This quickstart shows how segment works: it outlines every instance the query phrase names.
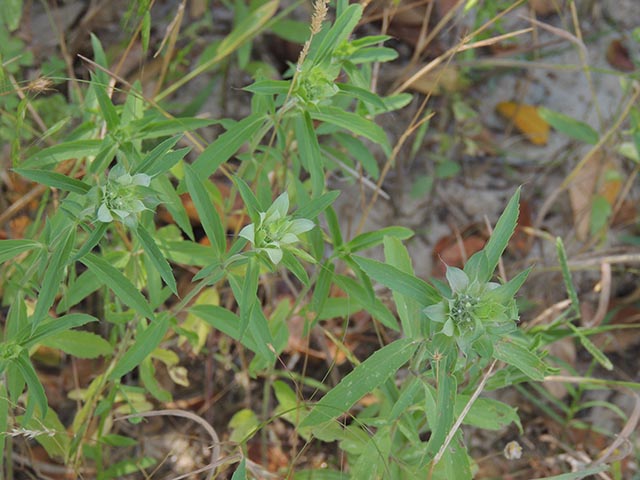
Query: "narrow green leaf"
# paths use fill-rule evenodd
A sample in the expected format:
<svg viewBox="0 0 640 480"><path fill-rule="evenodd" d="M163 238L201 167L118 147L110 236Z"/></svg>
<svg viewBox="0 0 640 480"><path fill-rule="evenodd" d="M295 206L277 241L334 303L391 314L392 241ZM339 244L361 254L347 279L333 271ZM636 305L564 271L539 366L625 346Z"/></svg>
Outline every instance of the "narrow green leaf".
<svg viewBox="0 0 640 480"><path fill-rule="evenodd" d="M116 380L132 370L136 367L159 345L168 329L170 316L166 315L160 315L158 319L150 323L142 332L137 334L134 344L127 348L125 353L117 363L107 379L111 380Z"/></svg>
<svg viewBox="0 0 640 480"><path fill-rule="evenodd" d="M537 356L526 348L516 343L507 337L494 344L494 357L517 368L534 381L543 381L545 376L546 366Z"/></svg>
<svg viewBox="0 0 640 480"><path fill-rule="evenodd" d="M108 130L114 132L118 127L120 123L120 119L114 105L113 104L106 91L106 85L100 84L95 76L92 74L92 86L104 120L105 120Z"/></svg>
<svg viewBox="0 0 640 480"><path fill-rule="evenodd" d="M246 465L246 459L244 458L243 457L238 466L238 467L233 474L231 478L231 480L247 480Z"/></svg>
<svg viewBox="0 0 640 480"><path fill-rule="evenodd" d="M220 306L208 305L196 305L190 309L190 312L197 316L212 326L235 340L239 342L251 351L256 352L258 347L254 339L253 335L246 335L241 338L241 320L236 314Z"/></svg>
<svg viewBox="0 0 640 480"><path fill-rule="evenodd" d="M418 347L418 343L410 339L400 339L378 350L342 379L339 384L326 394L313 408L300 424L300 428L309 427L317 425L333 419L345 413L361 398L382 384L411 358Z"/></svg>
<svg viewBox="0 0 640 480"><path fill-rule="evenodd" d="M566 290L572 305L572 309L577 318L581 318L581 312L578 298L572 279L567 260L566 253L562 239L559 237L556 238L556 246L557 254L561 269L562 275Z"/></svg>
<svg viewBox="0 0 640 480"><path fill-rule="evenodd" d="M23 252L35 249L40 249L44 246L42 244L33 240L25 239L19 239L15 240L0 240L0 264L10 259L14 259Z"/></svg>
<svg viewBox="0 0 640 480"><path fill-rule="evenodd" d="M107 341L98 335L93 333L84 331L68 330L63 334L49 337L38 343L48 347L58 349L70 355L80 358L90 359L111 354L113 349Z"/></svg>
<svg viewBox="0 0 640 480"><path fill-rule="evenodd" d="M17 368L28 386L29 403L34 402L43 416L47 414L48 404L44 389L37 375L29 358L27 349L23 349L19 356L15 362ZM30 419L30 415L26 412L25 415L24 422L28 422ZM27 408L28 413L31 409Z"/></svg>
<svg viewBox="0 0 640 480"><path fill-rule="evenodd" d="M329 260L328 260L318 266L320 272L314 288L311 304L313 310L319 318L330 293L330 288L332 283L335 269L335 264Z"/></svg>
<svg viewBox="0 0 640 480"><path fill-rule="evenodd" d="M30 180L50 187L83 195L87 193L91 188L91 186L82 181L75 179L59 173L43 170L31 170L19 168L13 170L18 174Z"/></svg>
<svg viewBox="0 0 640 480"><path fill-rule="evenodd" d="M150 32L151 24L151 20L150 9L146 9L143 15L143 19L142 20L140 33L141 37L141 41L143 53L146 55L149 47Z"/></svg>
<svg viewBox="0 0 640 480"><path fill-rule="evenodd" d="M354 113L346 111L336 107L323 106L319 106L317 110L310 112L313 119L325 122L342 128L348 131L364 137L382 146L387 152L389 149L389 144L386 134L382 128L373 122Z"/></svg>
<svg viewBox="0 0 640 480"><path fill-rule="evenodd" d="M189 192L204 229L212 245L216 252L216 256L219 257L226 251L226 238L224 229L220 218L217 211L214 207L206 189L204 182L210 181L203 177L193 168L187 164L184 164L185 178L188 192Z"/></svg>
<svg viewBox="0 0 640 480"><path fill-rule="evenodd" d="M386 110L386 105L378 95L366 89L355 86L356 85L341 83L336 83L336 85L340 90L344 94L362 101L368 104L374 105L382 110Z"/></svg>
<svg viewBox="0 0 640 480"><path fill-rule="evenodd" d="M91 33L90 35L93 53L94 53L94 60L96 64L108 70L109 66L106 57L106 55L98 37ZM109 81L109 77L107 73L101 69L96 69L94 73L95 78L102 85L106 87Z"/></svg>
<svg viewBox="0 0 640 480"><path fill-rule="evenodd" d="M171 393L162 387L155 376L155 368L154 368L151 356L147 356L139 365L139 373L143 384L152 396L161 402L168 402L172 401L172 397Z"/></svg>
<svg viewBox="0 0 640 480"><path fill-rule="evenodd" d="M259 218L259 213L267 210L261 206L253 192L247 183L241 178L234 175L233 180L247 209L247 213L253 222L258 222Z"/></svg>
<svg viewBox="0 0 640 480"><path fill-rule="evenodd" d="M488 262L488 269L492 274L498 264L499 260L507 246L509 240L515 230L519 213L520 186L511 198L499 219L489 240L484 248ZM488 281L490 278L479 278L480 281Z"/></svg>
<svg viewBox="0 0 640 480"><path fill-rule="evenodd" d="M186 117L178 117L167 120L161 120L150 122L146 119L131 121L128 127L133 133L131 138L139 140L145 140L181 134L187 131L193 131L217 123L217 120Z"/></svg>
<svg viewBox="0 0 640 480"><path fill-rule="evenodd" d="M604 472L612 468L610 465L598 465L600 466L590 467L585 469L574 472L568 473L547 477L540 477L532 480L581 480L587 477L593 476L599 473Z"/></svg>
<svg viewBox="0 0 640 480"><path fill-rule="evenodd" d="M347 40L349 36L358 23L362 15L363 10L361 5L357 4L351 4L340 14L322 40L317 49L313 48L308 57L313 60L313 64L316 65L322 62L333 54L332 53L343 41Z"/></svg>
<svg viewBox="0 0 640 480"><path fill-rule="evenodd" d="M435 368L436 372L437 387L436 396L436 411L428 412L428 416L430 412L433 419L428 422L432 427L432 432L427 445L427 454L433 457L441 447L454 422L454 408L456 400L457 386L457 382L455 376L451 374L449 368L443 364L450 360L452 354L449 354L447 359L436 364Z"/></svg>
<svg viewBox="0 0 640 480"><path fill-rule="evenodd" d="M421 317L420 310L420 306L417 301L398 292L394 291L392 293L397 310L402 326L402 330L405 336L409 338L416 338L420 331L420 323ZM388 264L397 268L407 274L414 275L411 259L406 248L402 243L400 238L388 236L384 238L384 247L385 259Z"/></svg>
<svg viewBox="0 0 640 480"><path fill-rule="evenodd" d="M171 267L156 244L154 239L144 227L140 223L135 231L135 233L137 238L140 242L145 252L164 281L171 290L176 296L178 295L176 282Z"/></svg>
<svg viewBox="0 0 640 480"><path fill-rule="evenodd" d="M161 175L153 180L153 187L157 189L161 195L164 202L164 206L169 212L176 223L180 228L191 240L195 239L191 223L182 201L171 182L165 175Z"/></svg>
<svg viewBox="0 0 640 480"><path fill-rule="evenodd" d="M606 369L610 371L613 370L613 364L603 352L594 344L589 339L580 329L576 327L571 323L567 321L567 326L574 332L579 339L582 345L592 356L599 363Z"/></svg>
<svg viewBox="0 0 640 480"><path fill-rule="evenodd" d="M97 222L88 239L75 254L72 260L74 262L80 259L85 255L91 251L101 241L109 226L109 223Z"/></svg>
<svg viewBox="0 0 640 480"><path fill-rule="evenodd" d="M340 275L335 275L334 281L348 296L353 297L353 300L364 307L369 313L387 327L395 331L399 331L399 327L396 318L380 300L374 296L373 292L367 293L364 287L348 277ZM375 298L371 302L371 297Z"/></svg>
<svg viewBox="0 0 640 480"><path fill-rule="evenodd" d="M166 139L155 147L152 151L148 153L142 161L131 169L131 175L138 173L146 173L153 176L147 172L151 167L174 147L183 135L176 135L176 136Z"/></svg>
<svg viewBox="0 0 640 480"><path fill-rule="evenodd" d="M24 328L18 335L18 340L24 347L28 349L35 345L44 341L49 338L60 334L74 328L93 322L98 321L98 319L88 314L75 313L42 322L32 333L30 329Z"/></svg>
<svg viewBox="0 0 640 480"><path fill-rule="evenodd" d="M538 107L538 113L541 118L552 126L556 130L576 140L593 145L597 144L599 140L599 134L589 125L564 114L549 109L544 107Z"/></svg>
<svg viewBox="0 0 640 480"><path fill-rule="evenodd" d="M414 235L414 232L410 229L398 226L391 226L389 227L385 227L375 231L363 233L355 237L345 245L345 248L348 252L353 253L375 247L383 242L385 236L393 237L402 240L408 239Z"/></svg>
<svg viewBox="0 0 640 480"><path fill-rule="evenodd" d="M0 432L8 432L9 409L9 402L7 389L3 381L0 385ZM0 452L5 452L6 435L0 435ZM4 455L0 457L0 471L4 473Z"/></svg>
<svg viewBox="0 0 640 480"><path fill-rule="evenodd" d="M88 267L105 285L109 287L122 302L135 310L141 315L150 319L154 318L153 312L145 298L135 286L118 270L102 258L90 253L79 260Z"/></svg>
<svg viewBox="0 0 640 480"><path fill-rule="evenodd" d="M38 299L31 321L32 327L34 330L38 325L47 315L49 310L53 304L61 283L66 274L65 267L70 257L75 240L76 228L69 228L66 234L66 238L61 239L55 249L51 254L49 260L42 282L42 286L39 292Z"/></svg>
<svg viewBox="0 0 640 480"><path fill-rule="evenodd" d="M340 191L333 191L327 192L305 203L293 213L293 217L298 218L315 219L318 215L326 210L335 200L340 195Z"/></svg>
<svg viewBox="0 0 640 480"><path fill-rule="evenodd" d="M245 142L254 141L253 137L264 124L265 120L264 115L252 114L230 127L226 132L221 135L203 151L193 164L193 168L199 178L207 178L213 173L234 154Z"/></svg>
<svg viewBox="0 0 640 480"><path fill-rule="evenodd" d="M441 300L441 296L436 289L421 279L415 276L404 272L393 266L378 261L357 256L352 256L353 260L363 269L365 273L375 280L391 289L392 290L417 300L421 306L427 306L437 303Z"/></svg>
<svg viewBox="0 0 640 480"><path fill-rule="evenodd" d="M260 80L242 89L253 93L269 95L283 94L287 94L289 90L291 82L284 80Z"/></svg>
<svg viewBox="0 0 640 480"><path fill-rule="evenodd" d="M310 173L312 188L313 197L318 197L324 191L325 181L322 156L320 150L320 148L314 127L308 111L301 112L301 118L297 118L294 122L294 129L298 147L298 152L302 162Z"/></svg>
<svg viewBox="0 0 640 480"><path fill-rule="evenodd" d="M36 168L74 158L82 159L88 156L95 156L100 150L104 140L88 139L83 139L60 143L50 147L40 150L30 157L23 163L23 167Z"/></svg>

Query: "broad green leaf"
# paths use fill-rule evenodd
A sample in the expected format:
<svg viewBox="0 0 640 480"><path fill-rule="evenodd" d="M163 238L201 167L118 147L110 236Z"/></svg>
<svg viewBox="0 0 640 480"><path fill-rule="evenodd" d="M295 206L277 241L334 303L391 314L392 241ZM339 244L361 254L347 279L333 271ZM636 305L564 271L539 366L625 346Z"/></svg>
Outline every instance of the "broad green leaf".
<svg viewBox="0 0 640 480"><path fill-rule="evenodd" d="M25 239L19 239L15 240L0 240L0 264L10 259L14 259L19 255L24 252L35 249L39 249L43 247L42 244L33 240Z"/></svg>
<svg viewBox="0 0 640 480"><path fill-rule="evenodd" d="M253 137L264 124L265 120L263 115L253 114L236 123L221 135L200 154L193 164L193 168L199 178L207 178L217 170L224 163L231 158L244 143L254 141Z"/></svg>
<svg viewBox="0 0 640 480"><path fill-rule="evenodd" d="M19 28L23 10L23 0L3 0L0 4L0 25L4 23L8 28L9 32L13 32Z"/></svg>
<svg viewBox="0 0 640 480"><path fill-rule="evenodd" d="M214 207L204 183L210 181L202 177L197 171L187 164L184 164L185 178L188 191L191 197L204 229L218 258L226 252L226 238L224 229L220 218L217 211Z"/></svg>
<svg viewBox="0 0 640 480"><path fill-rule="evenodd" d="M36 168L74 158L80 159L90 156L95 156L100 150L104 140L88 139L84 140L77 140L60 143L37 152L23 163L23 167Z"/></svg>
<svg viewBox="0 0 640 480"><path fill-rule="evenodd" d="M494 344L494 357L517 368L534 381L543 381L545 376L546 366L536 355L526 348L506 337Z"/></svg>
<svg viewBox="0 0 640 480"><path fill-rule="evenodd" d="M49 337L39 342L42 345L60 350L70 355L80 358L85 358L89 359L110 355L113 349L107 341L98 335L93 333L84 331L69 330L59 335Z"/></svg>
<svg viewBox="0 0 640 480"><path fill-rule="evenodd" d="M488 398L477 398L463 420L463 424L485 429L490 430L499 430L513 423L517 425L522 432L522 428L516 409L504 403L494 399ZM467 405L470 395L460 395L456 396L455 415L458 418L466 404Z"/></svg>
<svg viewBox="0 0 640 480"><path fill-rule="evenodd" d="M145 252L164 281L174 294L177 296L177 287L173 272L171 267L158 247L153 238L145 228L140 223L135 231L136 236L140 242Z"/></svg>
<svg viewBox="0 0 640 480"><path fill-rule="evenodd" d="M26 327L18 336L18 341L27 349L50 338L68 330L93 322L98 321L98 319L88 314L72 313L55 319L51 319L41 323L32 333Z"/></svg>
<svg viewBox="0 0 640 480"><path fill-rule="evenodd" d="M507 246L509 240L515 230L519 212L520 186L511 198L499 219L489 240L484 248L488 262L488 269L492 275L498 264L499 260ZM490 277L481 278L477 279L482 282L490 280Z"/></svg>
<svg viewBox="0 0 640 480"><path fill-rule="evenodd" d="M294 129L298 147L298 153L302 163L310 173L313 197L317 197L322 194L325 184L323 162L319 144L311 118L307 111L303 111L300 118L294 119Z"/></svg>
<svg viewBox="0 0 640 480"><path fill-rule="evenodd" d="M66 233L66 238L61 238L57 246L54 250L51 255L42 281L42 285L38 295L38 299L31 321L33 330L47 315L49 310L53 304L61 283L66 274L66 265L70 257L75 240L76 228L69 228Z"/></svg>
<svg viewBox="0 0 640 480"><path fill-rule="evenodd" d="M29 358L27 350L23 349L19 356L13 364L16 366L28 387L28 399L29 404L34 403L42 414L46 415L48 407L48 403L44 389L37 375ZM30 412L33 410L28 405L24 420L23 420L26 424L31 418Z"/></svg>
<svg viewBox="0 0 640 480"><path fill-rule="evenodd" d="M135 310L141 315L150 319L154 319L154 314L147 301L137 288L118 270L105 260L91 253L79 260L84 264L107 286L108 286L122 302Z"/></svg>
<svg viewBox="0 0 640 480"><path fill-rule="evenodd" d="M21 422L22 427L36 432L40 431L44 433L35 436L36 441L42 445L50 457L63 461L66 457L70 444L70 438L64 426L56 413L52 408L48 408L46 414L43 416L38 413L38 418L33 418L26 422Z"/></svg>
<svg viewBox="0 0 640 480"><path fill-rule="evenodd" d="M380 145L387 151L389 151L389 143L385 131L378 125L373 122L354 113L335 107L323 106L319 106L317 110L310 112L313 119L325 122L342 128L348 131L364 137Z"/></svg>
<svg viewBox="0 0 640 480"><path fill-rule="evenodd" d="M67 176L59 173L43 170L32 170L17 168L19 169L14 169L15 172L28 179L34 182L42 184L50 187L83 195L87 193L91 188L91 186L82 181Z"/></svg>
<svg viewBox="0 0 640 480"><path fill-rule="evenodd" d="M375 247L383 242L385 236L393 237L402 240L408 239L414 235L413 231L407 228L398 226L391 226L389 227L385 227L375 231L365 233L358 235L348 242L344 247L348 252L353 253Z"/></svg>
<svg viewBox="0 0 640 480"><path fill-rule="evenodd" d="M345 413L361 398L382 384L411 358L418 347L418 343L410 339L400 339L382 348L374 353L341 380L339 384L326 394L313 408L309 414L300 424L300 428L315 426L335 418Z"/></svg>
<svg viewBox="0 0 640 480"><path fill-rule="evenodd" d="M473 478L473 475L470 463L470 458L462 436L462 432L458 431L449 445L446 449L439 463L434 466L432 480L443 480L458 479L465 480Z"/></svg>
<svg viewBox="0 0 640 480"><path fill-rule="evenodd" d="M421 306L426 306L437 303L441 300L441 296L436 289L421 279L415 276L404 272L393 266L378 261L357 256L352 256L353 260L373 279L389 288L393 291L403 294L418 301Z"/></svg>
<svg viewBox="0 0 640 480"><path fill-rule="evenodd" d="M538 113L542 119L552 126L556 130L576 140L593 145L597 144L599 140L599 134L589 125L564 114L549 109L544 107L538 107Z"/></svg>
<svg viewBox="0 0 640 480"><path fill-rule="evenodd" d="M167 315L159 315L157 320L152 320L150 324L141 332L136 335L135 342L131 346L127 348L124 354L116 364L108 378L110 380L116 380L129 372L142 363L143 360L159 345L168 329L170 317Z"/></svg>

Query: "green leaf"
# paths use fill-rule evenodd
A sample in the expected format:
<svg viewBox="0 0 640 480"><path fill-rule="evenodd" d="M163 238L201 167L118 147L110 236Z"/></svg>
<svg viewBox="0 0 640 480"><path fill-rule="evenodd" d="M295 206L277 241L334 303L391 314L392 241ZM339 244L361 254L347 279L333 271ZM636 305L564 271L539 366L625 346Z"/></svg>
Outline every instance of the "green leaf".
<svg viewBox="0 0 640 480"><path fill-rule="evenodd" d="M14 363L28 386L29 403L34 402L42 415L46 415L48 407L46 395L43 387L35 371L29 358L27 350L23 349L19 356ZM28 407L25 415L24 422L28 422L30 418L29 412L32 410Z"/></svg>
<svg viewBox="0 0 640 480"><path fill-rule="evenodd" d="M542 119L548 123L556 130L576 140L593 145L597 144L599 140L599 134L589 125L564 114L549 109L544 107L538 107L538 113Z"/></svg>
<svg viewBox="0 0 640 480"><path fill-rule="evenodd" d="M577 318L581 318L581 312L578 298L572 279L567 260L566 253L562 239L559 237L556 238L556 246L557 254L561 269L563 279L568 296L571 301L573 311Z"/></svg>
<svg viewBox="0 0 640 480"><path fill-rule="evenodd" d="M35 249L39 249L44 248L42 244L33 240L25 239L19 239L15 240L0 240L0 264L10 259L14 259L23 252Z"/></svg>
<svg viewBox="0 0 640 480"><path fill-rule="evenodd" d="M232 125L226 132L221 135L202 152L193 164L193 168L199 178L207 178L213 173L234 154L246 142L254 141L253 137L263 125L265 120L263 115L253 114Z"/></svg>
<svg viewBox="0 0 640 480"><path fill-rule="evenodd" d="M109 223L98 222L94 228L86 241L82 246L76 253L72 259L72 263L80 259L85 255L91 251L101 241L109 226Z"/></svg>
<svg viewBox="0 0 640 480"><path fill-rule="evenodd" d="M0 19L8 28L9 32L13 32L19 28L23 10L23 0L3 0L0 4Z"/></svg>
<svg viewBox="0 0 640 480"><path fill-rule="evenodd" d="M155 368L154 368L151 356L148 356L140 363L139 370L140 377L144 386L155 399L161 402L168 402L172 401L172 397L171 393L163 388L159 383L155 376Z"/></svg>
<svg viewBox="0 0 640 480"><path fill-rule="evenodd" d="M494 357L517 368L534 381L543 381L545 376L546 366L536 355L526 348L515 342L507 336L494 344Z"/></svg>
<svg viewBox="0 0 640 480"><path fill-rule="evenodd" d="M494 399L488 398L477 398L473 404L464 419L463 424L489 430L500 430L512 423L516 423L522 432L522 428L516 409L504 403ZM454 416L459 417L463 409L469 401L470 395L457 395Z"/></svg>
<svg viewBox="0 0 640 480"><path fill-rule="evenodd" d="M92 81L91 83L103 117L110 132L114 132L118 127L120 123L120 119L113 104L106 91L107 86L96 81L98 79L92 73Z"/></svg>
<svg viewBox="0 0 640 480"><path fill-rule="evenodd" d="M290 81L280 80L260 80L242 89L253 93L270 95L281 94L287 94L289 90L291 83Z"/></svg>
<svg viewBox="0 0 640 480"><path fill-rule="evenodd" d="M170 316L166 315L160 315L158 319L154 321L141 332L137 334L134 344L127 348L124 354L116 364L108 377L109 380L116 380L140 365L145 358L159 345L168 329Z"/></svg>
<svg viewBox="0 0 640 480"><path fill-rule="evenodd" d="M160 194L164 202L164 206L169 212L173 219L184 233L192 240L194 240L194 235L190 220L180 197L176 192L170 180L165 175L161 175L153 180L153 187L157 189Z"/></svg>
<svg viewBox="0 0 640 480"><path fill-rule="evenodd" d="M389 151L389 143L385 131L378 125L373 122L354 113L335 107L323 106L319 106L317 110L310 112L313 119L325 122L337 126L355 134L360 135L382 146L387 151Z"/></svg>
<svg viewBox="0 0 640 480"><path fill-rule="evenodd" d="M597 361L606 369L610 371L613 370L613 364L608 358L596 345L592 343L589 339L580 329L576 327L571 323L567 321L567 326L574 332L579 339L582 345L593 357Z"/></svg>
<svg viewBox="0 0 640 480"><path fill-rule="evenodd" d="M246 459L244 458L243 457L238 466L238 467L233 474L231 478L231 480L247 480L246 467Z"/></svg>
<svg viewBox="0 0 640 480"><path fill-rule="evenodd" d="M95 156L100 150L104 140L88 139L84 139L60 143L37 152L23 163L24 167L35 168L55 163L59 163L65 160L77 158L80 159L90 156Z"/></svg>
<svg viewBox="0 0 640 480"><path fill-rule="evenodd" d="M312 187L312 192L314 197L321 195L325 185L323 162L318 141L309 112L303 111L300 118L294 119L294 129L298 147L298 152L303 165L305 165L310 174Z"/></svg>
<svg viewBox="0 0 640 480"><path fill-rule="evenodd" d="M386 108L385 104L379 96L369 90L349 84L339 83L335 83L341 92L349 96L362 101L368 104L374 105L384 111Z"/></svg>
<svg viewBox="0 0 640 480"><path fill-rule="evenodd" d="M581 480L587 477L593 476L599 473L604 472L612 468L610 465L601 465L599 466L591 467L575 472L568 473L547 477L540 477L532 480Z"/></svg>
<svg viewBox="0 0 640 480"><path fill-rule="evenodd" d="M393 290L392 294L402 326L402 330L405 336L409 338L416 338L420 331L420 307L416 300L406 296ZM384 250L386 263L397 268L405 273L409 275L414 275L411 259L406 248L402 243L400 238L388 236L384 238Z"/></svg>
<svg viewBox="0 0 640 480"><path fill-rule="evenodd" d="M348 277L340 275L335 275L334 281L345 293L353 298L353 300L364 307L367 311L384 325L389 328L395 331L399 331L398 323L394 316L377 297L372 300L373 292L369 294L365 291L365 287L361 286L352 279Z"/></svg>
<svg viewBox="0 0 640 480"><path fill-rule="evenodd" d="M85 358L89 359L110 355L113 349L109 343L101 337L93 333L84 331L68 330L61 335L51 336L39 343L48 347L58 349L70 355L80 358Z"/></svg>
<svg viewBox="0 0 640 480"><path fill-rule="evenodd" d="M0 432L8 432L9 408L9 401L7 389L3 381L0 385ZM0 452L5 452L6 435L0 435ZM3 460L5 459L0 459L0 471L4 471Z"/></svg>
<svg viewBox="0 0 640 480"><path fill-rule="evenodd" d="M342 379L339 384L326 394L313 408L300 424L300 428L315 426L335 418L345 413L361 398L382 384L411 358L418 347L418 343L410 339L400 339L378 350Z"/></svg>
<svg viewBox="0 0 640 480"><path fill-rule="evenodd" d="M483 250L486 254L488 262L488 269L490 273L489 277L482 278L478 278L479 281L484 282L489 281L491 275L497 266L500 258L507 246L509 240L515 230L519 212L520 186L511 198L499 219L490 238Z"/></svg>
<svg viewBox="0 0 640 480"><path fill-rule="evenodd" d="M250 187L243 179L234 175L233 180L247 209L247 213L253 222L258 222L259 218L259 213L267 210L260 204Z"/></svg>
<svg viewBox="0 0 640 480"><path fill-rule="evenodd" d="M173 137L172 137L165 140L159 144L150 152L146 156L141 162L132 168L130 174L133 175L139 173L145 173L151 176L155 176L148 172L154 165L157 162L173 148L183 135L178 135ZM158 173L160 173L169 169L167 168Z"/></svg>
<svg viewBox="0 0 640 480"><path fill-rule="evenodd" d="M31 321L33 330L47 315L49 310L53 304L61 283L66 274L65 267L70 257L75 240L76 228L70 228L65 232L66 238L60 238L57 246L51 254L49 260L42 282L42 286L38 295L38 300Z"/></svg>
<svg viewBox="0 0 640 480"><path fill-rule="evenodd" d="M94 60L96 64L102 67L107 70L109 67L104 50L102 46L98 37L92 33L90 34L92 47L94 54ZM109 81L109 77L107 73L101 69L97 68L94 73L95 78L102 86L106 87Z"/></svg>
<svg viewBox="0 0 640 480"><path fill-rule="evenodd" d="M252 334L241 336L242 331L241 327L242 322L238 316L232 312L220 306L208 305L196 305L190 309L190 312L197 316L212 326L240 343L253 352L257 351L258 347Z"/></svg>
<svg viewBox="0 0 640 480"><path fill-rule="evenodd" d="M83 195L87 193L91 188L91 186L82 181L75 179L59 173L43 170L31 170L19 168L13 170L18 174L30 180L50 187Z"/></svg>
<svg viewBox="0 0 640 480"><path fill-rule="evenodd" d="M313 293L311 304L313 310L319 318L322 312L330 293L330 288L333 280L335 268L335 264L328 260L319 265L320 272L317 279Z"/></svg>
<svg viewBox="0 0 640 480"><path fill-rule="evenodd" d="M18 335L18 340L24 347L28 349L35 345L61 333L76 327L82 326L88 323L98 321L98 319L87 314L73 313L54 319L43 322L31 333L30 327L23 329Z"/></svg>
<svg viewBox="0 0 640 480"><path fill-rule="evenodd" d="M363 10L361 5L357 4L351 4L341 13L323 38L317 49L312 47L309 57L315 66L331 56L337 46L347 39L358 23L362 15Z"/></svg>
<svg viewBox="0 0 640 480"><path fill-rule="evenodd" d="M185 178L188 192L189 192L204 229L212 245L216 252L216 256L219 257L226 251L226 238L224 229L220 218L208 194L204 182L210 181L201 176L196 170L187 164L184 164Z"/></svg>
<svg viewBox="0 0 640 480"><path fill-rule="evenodd" d="M161 120L150 122L145 118L133 121L128 126L128 130L132 132L132 139L144 140L179 134L188 131L193 131L197 129L209 126L217 122L216 120L186 117L179 117L166 120Z"/></svg>
<svg viewBox="0 0 640 480"><path fill-rule="evenodd" d="M421 306L427 306L437 303L441 300L441 296L436 289L421 279L413 275L404 272L393 266L378 261L357 256L352 256L353 260L363 269L365 273L375 280L391 289L391 290L405 295L418 301Z"/></svg>
<svg viewBox="0 0 640 480"><path fill-rule="evenodd" d="M176 296L178 295L176 282L171 267L156 244L154 239L144 227L140 223L135 231L136 236L140 242L145 252L164 281L171 290Z"/></svg>
<svg viewBox="0 0 640 480"><path fill-rule="evenodd" d="M153 312L147 301L137 288L117 269L103 259L89 252L85 257L79 260L84 264L107 286L108 286L122 302L135 310L141 315L150 319L154 318Z"/></svg>
<svg viewBox="0 0 640 480"><path fill-rule="evenodd" d="M321 213L325 211L335 200L340 195L340 191L333 191L327 192L307 202L295 211L292 216L295 218L304 218L313 220Z"/></svg>
<svg viewBox="0 0 640 480"><path fill-rule="evenodd" d="M393 237L402 240L408 239L414 235L414 232L410 229L398 226L388 226L375 231L365 233L358 235L346 244L344 248L351 253L372 248L382 243L385 236Z"/></svg>

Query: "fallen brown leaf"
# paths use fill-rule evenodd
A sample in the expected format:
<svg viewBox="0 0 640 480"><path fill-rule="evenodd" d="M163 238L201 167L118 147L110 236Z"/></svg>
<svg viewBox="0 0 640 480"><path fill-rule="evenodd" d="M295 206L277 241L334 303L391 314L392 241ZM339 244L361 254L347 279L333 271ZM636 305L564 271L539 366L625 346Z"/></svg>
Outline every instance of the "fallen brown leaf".
<svg viewBox="0 0 640 480"><path fill-rule="evenodd" d="M542 119L538 113L538 108L532 105L515 103L516 102L500 102L496 107L497 112L506 119L512 121L517 130L524 134L530 142L536 145L547 145L549 133L550 128L548 123Z"/></svg>
<svg viewBox="0 0 640 480"><path fill-rule="evenodd" d="M617 39L612 41L607 48L606 57L609 64L613 67L621 71L627 72L631 72L635 70L635 66L631 60L629 51L625 45L621 41Z"/></svg>

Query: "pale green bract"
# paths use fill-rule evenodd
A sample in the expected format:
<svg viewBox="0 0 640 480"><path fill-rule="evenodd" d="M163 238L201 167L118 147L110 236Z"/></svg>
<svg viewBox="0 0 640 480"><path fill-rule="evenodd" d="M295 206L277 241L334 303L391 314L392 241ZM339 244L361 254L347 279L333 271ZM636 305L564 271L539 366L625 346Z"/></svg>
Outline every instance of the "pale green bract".
<svg viewBox="0 0 640 480"><path fill-rule="evenodd" d="M99 221L105 223L109 223L117 219L129 226L134 227L137 222L137 215L148 208L147 203L149 203L148 190L151 180L149 175L141 173L132 175L128 173L120 166L116 166L110 172L106 184L99 187L100 203L96 214Z"/></svg>
<svg viewBox="0 0 640 480"><path fill-rule="evenodd" d="M299 255L302 251L293 247L294 244L300 242L299 235L312 229L316 224L309 219L293 219L287 215L289 207L289 198L286 192L279 196L267 210L259 213L259 222L247 225L239 232L239 236L246 239L253 244L257 251L266 253L272 263L277 266L282 259L284 249L290 249L295 253Z"/></svg>

